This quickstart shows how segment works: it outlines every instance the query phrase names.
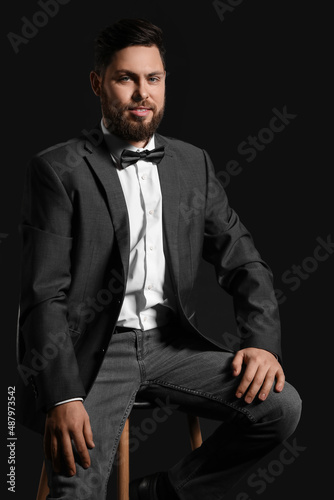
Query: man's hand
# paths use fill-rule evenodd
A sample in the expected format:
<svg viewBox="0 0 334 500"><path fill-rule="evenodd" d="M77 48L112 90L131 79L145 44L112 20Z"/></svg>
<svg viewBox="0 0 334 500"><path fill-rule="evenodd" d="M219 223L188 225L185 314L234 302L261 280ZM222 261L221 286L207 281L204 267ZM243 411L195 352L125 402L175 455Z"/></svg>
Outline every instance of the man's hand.
<svg viewBox="0 0 334 500"><path fill-rule="evenodd" d="M232 363L233 373L234 377L240 375L244 363L245 365L245 370L235 395L239 398L245 396L246 403L251 403L259 391L259 399L263 401L266 399L276 378L275 391L280 392L284 389L285 377L282 367L273 354L266 350L255 348L246 348L237 352Z"/></svg>
<svg viewBox="0 0 334 500"><path fill-rule="evenodd" d="M47 414L44 438L44 449L46 458L51 459L54 471L59 474L61 471L61 465L64 459L67 470L67 473L71 476L75 475L76 469L71 440L73 440L76 449L79 455L82 466L87 469L90 465L90 457L87 449L94 447L93 437L88 415L81 401L73 401L56 406L49 410Z"/></svg>

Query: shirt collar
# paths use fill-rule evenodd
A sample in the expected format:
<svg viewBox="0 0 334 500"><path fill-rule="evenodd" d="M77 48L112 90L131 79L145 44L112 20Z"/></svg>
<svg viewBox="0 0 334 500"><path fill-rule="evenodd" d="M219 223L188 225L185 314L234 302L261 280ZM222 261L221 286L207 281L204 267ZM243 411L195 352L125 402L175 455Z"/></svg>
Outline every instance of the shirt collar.
<svg viewBox="0 0 334 500"><path fill-rule="evenodd" d="M114 161L115 161L116 165L120 165L119 164L120 157L123 150L126 149L133 151L137 151L152 150L155 148L155 138L153 134L147 145L143 148L139 148L134 146L126 141L115 135L110 132L105 126L101 118L101 126L105 141L111 156Z"/></svg>

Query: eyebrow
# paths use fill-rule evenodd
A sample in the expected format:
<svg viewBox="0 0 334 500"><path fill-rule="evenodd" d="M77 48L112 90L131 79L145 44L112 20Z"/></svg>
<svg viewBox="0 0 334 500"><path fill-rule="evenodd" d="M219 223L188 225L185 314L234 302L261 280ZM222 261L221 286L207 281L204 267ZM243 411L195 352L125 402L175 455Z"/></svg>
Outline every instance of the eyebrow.
<svg viewBox="0 0 334 500"><path fill-rule="evenodd" d="M115 73L116 74L124 73L130 76L137 76L137 74L129 70L125 69L119 69L121 70L116 70ZM150 73L146 75L144 75L149 77L151 76L164 75L164 72L159 71L155 71Z"/></svg>

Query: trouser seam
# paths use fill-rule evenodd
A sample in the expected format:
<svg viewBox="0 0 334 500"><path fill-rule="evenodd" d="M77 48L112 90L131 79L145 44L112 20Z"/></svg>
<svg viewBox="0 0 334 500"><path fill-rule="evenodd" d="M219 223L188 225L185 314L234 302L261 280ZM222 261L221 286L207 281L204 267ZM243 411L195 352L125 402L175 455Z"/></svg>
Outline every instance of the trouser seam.
<svg viewBox="0 0 334 500"><path fill-rule="evenodd" d="M157 384L172 388L176 390L188 393L206 398L211 400L216 401L233 409L234 410L239 412L246 416L251 422L256 423L257 421L255 417L245 408L240 408L236 406L231 402L224 400L217 396L212 395L212 394L196 390L181 386L167 382L160 379L155 379L151 380L145 381L145 385L148 385L152 383L157 383Z"/></svg>
<svg viewBox="0 0 334 500"><path fill-rule="evenodd" d="M123 415L123 417L119 426L118 431L116 435L114 440L114 444L112 450L108 467L107 474L107 478L110 476L118 444L120 437L122 433L125 422L129 416L137 393L138 389L132 393L132 395ZM108 484L108 480L107 480L105 490L105 495L107 495Z"/></svg>
<svg viewBox="0 0 334 500"><path fill-rule="evenodd" d="M144 354L143 350L144 348L143 342L142 331L138 330L139 329L134 329L135 334L136 338L136 356L139 367L141 378L141 382L145 380L146 376L146 370L145 363L143 358Z"/></svg>

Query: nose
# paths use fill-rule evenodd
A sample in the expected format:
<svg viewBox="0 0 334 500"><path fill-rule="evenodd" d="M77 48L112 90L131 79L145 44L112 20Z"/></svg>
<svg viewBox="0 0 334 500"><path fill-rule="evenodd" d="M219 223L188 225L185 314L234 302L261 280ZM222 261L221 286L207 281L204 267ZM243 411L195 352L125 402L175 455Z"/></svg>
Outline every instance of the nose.
<svg viewBox="0 0 334 500"><path fill-rule="evenodd" d="M149 94L146 81L140 80L137 85L135 91L134 89L133 98L135 102L141 102L139 101L146 100L149 96Z"/></svg>

